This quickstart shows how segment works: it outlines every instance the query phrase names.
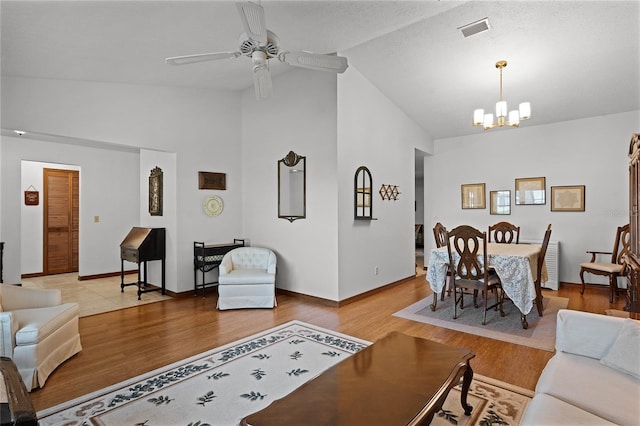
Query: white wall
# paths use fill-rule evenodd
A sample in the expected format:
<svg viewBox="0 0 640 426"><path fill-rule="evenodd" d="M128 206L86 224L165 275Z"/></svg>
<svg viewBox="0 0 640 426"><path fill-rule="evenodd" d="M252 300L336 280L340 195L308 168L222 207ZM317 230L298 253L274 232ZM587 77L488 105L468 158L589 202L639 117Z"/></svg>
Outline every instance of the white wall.
<svg viewBox="0 0 640 426"><path fill-rule="evenodd" d="M40 258L28 260L39 264L38 270L21 271L23 253L21 231L25 188L22 183L22 160L63 164L73 161L82 170L80 180L80 209L79 274L83 276L120 271L119 245L127 230L138 217L138 154L128 151L107 150L33 140L25 136L19 138L2 136L1 173L3 177L1 208L3 213L1 226L5 243L5 282L18 283L22 273L42 272L42 250L36 253ZM42 230L41 215L36 226L28 216L24 228L35 226ZM32 244L42 244L41 232L39 237L33 236ZM100 222L95 224L92 218L100 215ZM42 179L37 190L42 191ZM132 188L125 192L122 188ZM132 187L132 180L137 183Z"/></svg>
<svg viewBox="0 0 640 426"><path fill-rule="evenodd" d="M44 206L41 197L38 205L27 205L23 202L21 206L21 243L22 261L21 268L22 274L43 273L43 241ZM75 170L79 171L80 181L81 186L81 168L77 166L62 164L36 162L22 160L21 165L21 187L24 191L29 190L34 190L39 192L39 196L42 197L44 193L43 180L43 168L49 168L67 170ZM82 218L82 211L80 215Z"/></svg>
<svg viewBox="0 0 640 426"><path fill-rule="evenodd" d="M338 215L340 300L368 291L415 274L414 224L415 178L415 148L428 153L433 153L433 140L375 87L352 65L346 72L338 76ZM377 220L368 221L354 220L354 173L359 166L367 166L372 174L373 186L372 191L373 215ZM401 193L396 201L382 200L378 192L382 184L397 185Z"/></svg>
<svg viewBox="0 0 640 426"><path fill-rule="evenodd" d="M171 201L176 212L176 235L172 236L176 256L173 283L166 282L168 287L183 291L193 288L193 241L228 242L242 232L242 165L240 141L241 129L240 97L238 93L212 90L8 77L2 77L2 128L24 130L156 150L175 155L175 176L165 175L165 179L175 179L175 199ZM97 190L90 193L98 203L103 191L121 192L118 201L104 208L118 210L133 197L136 213L121 230L113 231L118 244L110 242L119 259L119 244L132 226L139 226L140 219L147 212L146 193L140 194L140 177L148 175L148 170L140 170L141 163L138 155L134 164L113 157L107 150L74 146L68 151L58 148L59 144L41 141L35 147L25 147L24 153L5 157L11 137L2 137L2 236L8 250L5 258L13 280L20 280L20 255L11 250L19 249L19 232L15 236L10 228L20 222L18 187L7 181L15 176L19 180L20 160L24 158L40 161L79 164L75 161L76 149L87 149L104 168L82 166L83 183L95 178ZM227 173L227 191L198 190L198 170ZM203 212L202 202L207 194L221 194L225 201L225 210L218 218L210 218ZM86 275L119 271L119 260L117 268L103 262L101 268L80 272ZM92 247L108 244L99 238L91 238L86 245ZM91 219L99 212L89 210L85 211ZM131 170L136 177L124 180ZM173 207L165 203L165 209Z"/></svg>
<svg viewBox="0 0 640 426"><path fill-rule="evenodd" d="M242 130L243 147L242 154L243 174L244 236L250 239L250 245L267 247L275 251L278 257L276 287L331 300L338 300L337 196L338 187L336 176L336 75L299 69L293 69L273 80L273 96L266 100L257 101L252 87L243 93ZM306 157L306 218L293 221L278 218L277 199L277 162L291 151Z"/></svg>
<svg viewBox="0 0 640 426"><path fill-rule="evenodd" d="M579 263L588 261L586 250L611 251L616 227L628 223L628 150L631 134L638 131L640 111L625 113L539 126L533 126L535 118L516 129L503 129L481 132L472 136L437 140L435 156L425 157L425 200L432 200L425 207L425 228L430 229L438 220L450 229L461 224L469 224L485 231L490 224L505 220L521 226L521 239L542 239L547 224L552 223L552 240L560 241L559 278L561 282L579 282ZM551 212L550 192L551 186L586 185L585 212ZM515 178L536 177L546 177L546 205L514 205ZM482 210L461 210L460 184L486 182L487 208ZM512 203L512 214L507 216L489 215L488 191L511 189ZM433 247L433 238L425 238L425 246L427 250ZM589 282L604 282L596 277L589 276Z"/></svg>

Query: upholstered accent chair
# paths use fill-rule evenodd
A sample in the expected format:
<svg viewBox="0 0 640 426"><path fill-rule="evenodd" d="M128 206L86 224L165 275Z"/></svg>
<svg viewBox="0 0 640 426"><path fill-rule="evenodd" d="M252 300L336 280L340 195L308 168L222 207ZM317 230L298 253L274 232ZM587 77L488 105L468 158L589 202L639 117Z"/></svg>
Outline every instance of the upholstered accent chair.
<svg viewBox="0 0 640 426"><path fill-rule="evenodd" d="M82 350L79 332L79 305L75 303L62 303L61 291L56 289L32 289L14 285L0 284L0 356L11 358L16 365L28 391L43 386L51 373L66 360Z"/></svg>
<svg viewBox="0 0 640 426"><path fill-rule="evenodd" d="M254 247L239 247L228 252L224 256L219 267L218 290L219 296L217 306L219 310L249 308L272 308L277 305L275 294L275 281L277 260L274 252L266 248Z"/></svg>

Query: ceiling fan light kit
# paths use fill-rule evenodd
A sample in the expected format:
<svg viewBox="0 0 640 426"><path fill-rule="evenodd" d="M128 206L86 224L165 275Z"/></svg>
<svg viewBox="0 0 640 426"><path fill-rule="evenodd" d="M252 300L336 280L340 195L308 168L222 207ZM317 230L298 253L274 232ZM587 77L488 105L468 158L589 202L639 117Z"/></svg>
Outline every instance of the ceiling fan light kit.
<svg viewBox="0 0 640 426"><path fill-rule="evenodd" d="M524 102L519 104L518 110L514 110L508 111L507 102L503 99L502 76L502 71L507 65L507 61L503 60L497 62L495 66L499 69L500 73L499 94L499 100L496 104L495 110L497 120L495 121L492 113L485 114L484 109L478 109L474 110L473 119L473 126L482 126L484 130L489 130L493 128L506 126L519 127L520 121L531 118L531 106L529 102Z"/></svg>
<svg viewBox="0 0 640 426"><path fill-rule="evenodd" d="M166 64L180 65L224 59L234 59L244 55L252 59L253 65L253 77L256 99L268 98L272 92L272 86L269 68L269 59L277 58L281 62L293 66L315 70L342 73L348 68L347 58L326 54L317 54L304 51L285 51L280 49L278 36L266 28L264 10L262 6L251 2L240 2L236 4L245 32L241 34L239 44L239 51L231 52L208 53L173 57L166 58Z"/></svg>

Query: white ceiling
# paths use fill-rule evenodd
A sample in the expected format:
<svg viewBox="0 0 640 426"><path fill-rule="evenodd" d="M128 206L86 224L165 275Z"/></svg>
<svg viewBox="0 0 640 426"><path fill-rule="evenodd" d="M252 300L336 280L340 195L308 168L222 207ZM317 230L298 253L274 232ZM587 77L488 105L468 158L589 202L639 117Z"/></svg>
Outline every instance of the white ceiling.
<svg viewBox="0 0 640 426"><path fill-rule="evenodd" d="M533 119L521 123L523 127L640 109L640 1L471 1L266 1L261 2L265 9L267 27L279 36L282 48L320 53L338 52L436 139L483 132L481 128L470 126L473 108L492 109L498 97L498 74L494 62L505 58L509 63L504 72L504 97L511 105L530 100L533 111ZM220 1L0 1L1 28L1 70L3 75L141 84L198 87L237 91L252 86L250 61L246 57L180 66L165 65L164 57L236 50L242 27L234 2ZM492 30L465 39L456 28L488 16ZM271 73L279 75L291 68L271 60ZM278 79L274 79L274 91L278 91Z"/></svg>

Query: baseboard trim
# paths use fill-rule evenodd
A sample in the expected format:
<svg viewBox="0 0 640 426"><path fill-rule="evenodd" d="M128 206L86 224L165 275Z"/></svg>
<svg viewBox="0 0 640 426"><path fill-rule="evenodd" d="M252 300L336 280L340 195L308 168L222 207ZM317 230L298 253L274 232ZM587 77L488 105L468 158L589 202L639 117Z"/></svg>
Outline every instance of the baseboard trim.
<svg viewBox="0 0 640 426"><path fill-rule="evenodd" d="M585 283L585 288L602 290L609 291L609 285L607 284ZM581 287L582 285L581 283L565 282L560 282L559 284L559 288L565 286L570 287L574 287L576 286ZM619 288L619 291L626 291L626 289L624 288Z"/></svg>
<svg viewBox="0 0 640 426"><path fill-rule="evenodd" d="M82 276L78 275L78 281L90 280L95 279L105 278L117 276L120 276L121 272L113 272L109 273L90 275ZM48 275L42 272L37 273L22 274L20 278L35 278L47 276ZM124 271L125 275L137 273L137 270L131 270L129 271Z"/></svg>
<svg viewBox="0 0 640 426"><path fill-rule="evenodd" d="M97 274L92 275L78 276L78 280L81 281L96 279L113 277L122 275L121 274L121 272L113 272L109 273ZM135 270L131 270L127 271L123 271L125 275L135 274L139 271Z"/></svg>
<svg viewBox="0 0 640 426"><path fill-rule="evenodd" d="M293 297L309 300L326 306L338 308L368 297L372 295L401 284L410 280L415 279L415 275L413 275L368 291L348 298L340 301L336 301L332 300L304 294L283 289L277 289L277 293L289 295Z"/></svg>

